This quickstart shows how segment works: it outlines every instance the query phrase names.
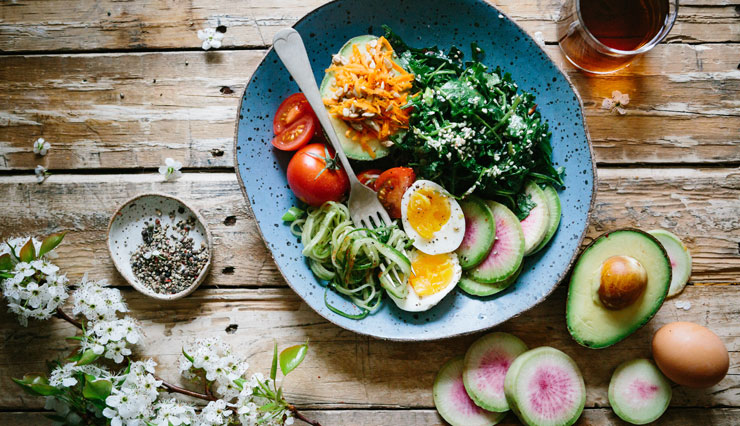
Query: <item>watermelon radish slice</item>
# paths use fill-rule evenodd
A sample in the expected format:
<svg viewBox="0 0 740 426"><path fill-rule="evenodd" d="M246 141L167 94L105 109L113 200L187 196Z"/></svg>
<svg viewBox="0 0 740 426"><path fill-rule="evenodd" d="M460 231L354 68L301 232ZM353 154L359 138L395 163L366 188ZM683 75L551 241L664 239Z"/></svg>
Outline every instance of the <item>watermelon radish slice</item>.
<svg viewBox="0 0 740 426"><path fill-rule="evenodd" d="M525 343L517 337L507 333L495 332L486 335L478 339L469 348L464 358L463 381L468 394L476 405L489 411L502 412L508 411L509 407L504 392L504 382L508 369L517 357L528 349Z"/></svg>
<svg viewBox="0 0 740 426"><path fill-rule="evenodd" d="M514 274L500 282L496 283L481 283L474 280L466 275L464 275L458 283L458 287L470 295L483 297L492 295L501 292L513 284L517 279L522 269L521 264L519 268Z"/></svg>
<svg viewBox="0 0 740 426"><path fill-rule="evenodd" d="M456 251L462 269L466 270L476 266L484 260L490 251L495 239L495 222L493 218L493 214L484 201L476 197L470 197L459 203L462 209L465 219L465 234L460 246Z"/></svg>
<svg viewBox="0 0 740 426"><path fill-rule="evenodd" d="M667 378L662 374L652 361L645 359L635 359L623 363L614 371L609 385L608 394L609 401L614 411L621 419L632 424L640 425L650 423L658 419L666 410L670 402L672 395L671 385Z"/></svg>
<svg viewBox="0 0 740 426"><path fill-rule="evenodd" d="M691 274L692 266L692 259L689 250L677 236L668 231L660 229L655 229L647 232L657 238L666 251L669 258L672 270L672 277L667 297L672 297L680 293L684 288L688 282Z"/></svg>
<svg viewBox="0 0 740 426"><path fill-rule="evenodd" d="M531 255L539 251L547 245L554 235L559 226L562 210L560 200L557 191L552 186L548 185L543 189L549 213L549 217L547 231L543 240L533 251Z"/></svg>
<svg viewBox="0 0 740 426"><path fill-rule="evenodd" d="M542 242L547 234L550 215L545 194L535 182L529 181L525 187L525 194L529 195L536 206L532 208L527 217L520 222L524 233L525 245L524 256L532 254Z"/></svg>
<svg viewBox="0 0 740 426"><path fill-rule="evenodd" d="M465 389L462 378L464 361L462 357L456 357L444 364L436 376L433 389L433 395L435 406L439 414L452 426L491 426L497 424L505 417L506 413L489 412L477 406L470 398Z"/></svg>
<svg viewBox="0 0 740 426"><path fill-rule="evenodd" d="M505 378L504 389L507 401L511 409L525 425L538 426L568 426L574 424L580 416L585 406L585 385L580 371L574 361L565 353L550 347L541 347L526 352L518 357L510 367Z"/></svg>
<svg viewBox="0 0 740 426"><path fill-rule="evenodd" d="M477 266L469 271L468 277L480 283L499 283L516 273L522 262L525 242L522 227L517 217L505 205L492 201L485 201L492 212L495 222L496 239L491 250L483 261Z"/></svg>

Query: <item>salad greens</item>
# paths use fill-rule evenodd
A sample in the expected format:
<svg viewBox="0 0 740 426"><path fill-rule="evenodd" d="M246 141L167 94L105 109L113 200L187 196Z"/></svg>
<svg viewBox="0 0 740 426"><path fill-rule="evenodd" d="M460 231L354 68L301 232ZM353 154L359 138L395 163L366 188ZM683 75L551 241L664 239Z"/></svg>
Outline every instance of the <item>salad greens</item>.
<svg viewBox="0 0 740 426"><path fill-rule="evenodd" d="M498 67L491 72L481 61L485 54L474 42L471 46L472 60L463 62L463 53L454 46L447 53L435 47L423 48L411 48L385 25L385 36L394 48L401 66L415 75L413 95L404 108L411 108L409 131L395 135L392 140L420 177L438 182L455 196L464 197L474 192L486 198L498 198L504 200L522 220L534 205L528 197L522 196L524 183L529 179L563 188L564 169L555 169L552 163L551 135L537 108L533 94L518 90L509 73L505 73Z"/></svg>

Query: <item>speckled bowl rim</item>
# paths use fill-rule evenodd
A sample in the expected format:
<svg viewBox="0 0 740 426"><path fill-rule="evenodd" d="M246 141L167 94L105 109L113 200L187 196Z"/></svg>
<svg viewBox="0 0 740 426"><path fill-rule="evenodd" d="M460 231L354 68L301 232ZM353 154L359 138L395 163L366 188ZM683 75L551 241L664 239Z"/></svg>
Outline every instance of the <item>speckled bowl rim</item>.
<svg viewBox="0 0 740 426"><path fill-rule="evenodd" d="M106 243L109 254L119 274L136 290L145 295L154 299L166 301L181 299L196 290L205 279L211 267L213 256L213 247L211 234L205 220L198 211L194 209L182 200L174 196L168 194L155 192L148 192L134 196L123 203L118 207L109 220L107 228ZM196 218L205 231L205 238L208 249L208 259L205 265L196 279L188 288L178 293L169 295L164 295L156 293L141 285L138 282L130 280L124 273L121 266L114 256L110 241L111 237L111 229L114 222L124 208L136 201L146 197L161 197L176 201L190 211Z"/></svg>
<svg viewBox="0 0 740 426"><path fill-rule="evenodd" d="M537 306L550 296L569 274L581 251L581 247L591 222L598 186L598 176L590 133L585 119L583 99L577 89L568 76L550 57L540 44L535 42L536 47L541 50L544 56L564 78L574 93L580 107L580 118L587 141L593 176L591 198L586 218L586 225L578 239L579 250L575 250L563 273L558 276L555 284L529 307L508 318L486 326L480 329L450 334L442 337L424 338L425 337L411 339L405 338L380 337L369 333L345 327L323 313L310 308L320 316L336 326L361 335L371 337L379 340L405 342L439 341L482 332L493 328L521 315ZM237 108L236 115L233 149L234 167L238 182L246 202L247 207L252 217L256 218L239 170L237 146L240 117L240 108ZM284 280L293 291L303 300L276 261L274 253L267 245L262 229L258 224L257 229L270 256ZM527 37L532 38L517 22L493 5L483 0L476 0L495 10L522 31ZM307 13L292 26L294 27L326 7L343 0L332 0ZM252 77L251 75L240 96L240 105L243 100ZM255 70L260 69L273 47L269 48Z"/></svg>

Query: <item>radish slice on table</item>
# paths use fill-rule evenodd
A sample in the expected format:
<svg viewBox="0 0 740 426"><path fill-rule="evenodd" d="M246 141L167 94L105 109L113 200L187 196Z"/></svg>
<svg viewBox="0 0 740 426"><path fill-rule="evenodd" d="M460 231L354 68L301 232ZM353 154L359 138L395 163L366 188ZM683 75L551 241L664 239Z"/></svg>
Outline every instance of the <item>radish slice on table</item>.
<svg viewBox="0 0 740 426"><path fill-rule="evenodd" d="M489 412L477 406L470 398L465 389L462 376L464 362L462 357L456 357L444 364L439 371L434 383L433 394L435 406L440 415L452 426L492 426L498 423L505 417L506 413Z"/></svg>

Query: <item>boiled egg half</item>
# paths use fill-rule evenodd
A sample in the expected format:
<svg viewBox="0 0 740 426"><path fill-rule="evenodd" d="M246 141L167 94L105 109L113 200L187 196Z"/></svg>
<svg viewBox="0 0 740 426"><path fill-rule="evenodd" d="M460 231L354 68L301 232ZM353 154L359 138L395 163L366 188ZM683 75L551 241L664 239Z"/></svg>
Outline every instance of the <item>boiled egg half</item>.
<svg viewBox="0 0 740 426"><path fill-rule="evenodd" d="M425 180L417 180L403 195L401 205L402 221L405 233L413 240L413 246L422 252L430 255L453 252L461 245L465 232L465 222L463 212L456 200L441 186L431 181Z"/></svg>
<svg viewBox="0 0 740 426"><path fill-rule="evenodd" d="M412 271L407 284L408 292L405 298L398 298L388 293L391 298L401 310L414 312L425 311L436 305L448 294L453 290L461 278L462 272L456 253L447 253L431 255L414 249L410 254L411 266Z"/></svg>

